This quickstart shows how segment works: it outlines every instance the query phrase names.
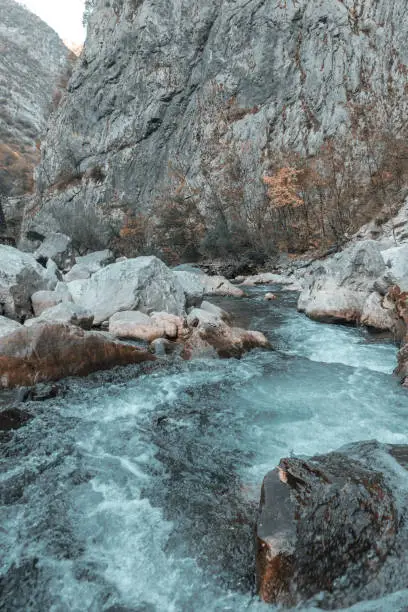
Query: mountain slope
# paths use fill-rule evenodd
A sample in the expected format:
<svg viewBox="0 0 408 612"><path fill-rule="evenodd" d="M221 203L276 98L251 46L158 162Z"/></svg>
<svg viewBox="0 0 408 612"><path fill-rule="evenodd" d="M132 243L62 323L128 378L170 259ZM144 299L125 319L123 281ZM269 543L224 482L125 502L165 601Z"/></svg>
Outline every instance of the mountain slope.
<svg viewBox="0 0 408 612"><path fill-rule="evenodd" d="M53 94L58 99L58 89L62 84L69 68L69 52L56 33L36 16L13 0L0 0L0 190L0 194L17 195L32 190L34 168L40 158L39 141L45 130L46 122L52 107Z"/></svg>
<svg viewBox="0 0 408 612"><path fill-rule="evenodd" d="M404 98L407 84L408 46L408 17L404 0L270 0L96 0L84 52L69 86L69 94L51 120L38 175L36 207L32 227L61 227L80 238L77 218L88 224L100 244L106 243L117 226L124 222L129 211L145 211L168 194L199 194L200 206L217 208L213 179L226 180L225 167L233 174L235 163L244 177L240 189L244 208L252 210L266 197L262 177L271 151L288 148L310 153L348 122L349 104L367 102L371 96ZM236 160L230 163L231 150Z"/></svg>

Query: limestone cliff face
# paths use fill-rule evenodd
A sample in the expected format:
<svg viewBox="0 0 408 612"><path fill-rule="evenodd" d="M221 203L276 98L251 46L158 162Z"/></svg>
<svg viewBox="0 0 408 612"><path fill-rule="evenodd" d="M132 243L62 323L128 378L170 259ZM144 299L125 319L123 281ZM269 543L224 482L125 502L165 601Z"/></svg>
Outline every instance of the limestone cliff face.
<svg viewBox="0 0 408 612"><path fill-rule="evenodd" d="M106 242L114 219L119 220L125 209L144 210L169 186L169 175L177 173L205 195L204 161L208 166L213 158L225 155L224 143L232 143L249 178L246 196L253 204L262 193L262 166L267 150L287 146L310 151L347 121L347 102L361 98L369 90L384 94L392 88L402 91L406 83L408 59L408 14L403 0L186 0L96 0L84 52L69 86L69 93L51 120L38 173L36 208L29 214L33 228L51 227L75 232L75 219L88 217L101 243Z"/></svg>
<svg viewBox="0 0 408 612"><path fill-rule="evenodd" d="M53 94L58 88L61 78L67 72L69 51L54 31L32 13L13 0L0 0L0 195L18 195L32 189L33 171L40 158L39 145L38 141L45 131L46 122L51 110Z"/></svg>

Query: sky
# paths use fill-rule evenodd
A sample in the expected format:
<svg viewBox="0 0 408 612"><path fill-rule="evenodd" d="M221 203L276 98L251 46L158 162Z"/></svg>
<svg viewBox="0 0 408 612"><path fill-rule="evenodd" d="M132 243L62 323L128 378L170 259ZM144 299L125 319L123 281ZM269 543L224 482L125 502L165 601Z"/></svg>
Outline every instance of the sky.
<svg viewBox="0 0 408 612"><path fill-rule="evenodd" d="M71 43L78 44L83 42L85 38L85 31L82 24L82 18L84 6L84 0L18 0L27 7L55 30L64 41Z"/></svg>

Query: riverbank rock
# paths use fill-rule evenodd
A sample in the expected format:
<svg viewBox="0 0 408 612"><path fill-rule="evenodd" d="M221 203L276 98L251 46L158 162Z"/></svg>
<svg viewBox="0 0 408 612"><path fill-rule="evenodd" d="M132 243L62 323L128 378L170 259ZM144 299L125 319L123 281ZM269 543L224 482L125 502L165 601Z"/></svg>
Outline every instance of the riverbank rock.
<svg viewBox="0 0 408 612"><path fill-rule="evenodd" d="M0 317L0 338L22 327L23 326L19 323L11 319L1 316Z"/></svg>
<svg viewBox="0 0 408 612"><path fill-rule="evenodd" d="M94 274L90 279L81 281L74 281L68 284L74 301L94 314L94 323L99 324L108 319L117 312L137 310L148 314L155 311L164 311L178 315L183 314L185 306L184 292L174 275L164 263L154 256L131 259L109 265ZM75 283L79 283L78 292L74 292L70 289Z"/></svg>
<svg viewBox="0 0 408 612"><path fill-rule="evenodd" d="M292 285L295 279L290 277L275 273L260 273L260 274L249 276L241 283L244 286L253 286L271 284Z"/></svg>
<svg viewBox="0 0 408 612"><path fill-rule="evenodd" d="M362 600L375 598L384 594L384 590L393 588L392 574L397 574L400 581L402 570L408 576L408 570L400 567L404 556L406 531L405 522L407 492L404 488L405 474L401 475L401 465L406 468L407 447L390 447L374 441L357 443L333 452L306 460L294 458L282 459L278 467L267 475L263 484L257 532L257 588L262 599L269 603L293 606L305 601L327 609L350 606Z"/></svg>
<svg viewBox="0 0 408 612"><path fill-rule="evenodd" d="M165 336L164 327L160 325L156 325L149 316L141 312L135 311L126 311L122 312L118 312L109 319L109 332L117 338L128 338L136 340L142 340L147 342L151 342L157 339Z"/></svg>
<svg viewBox="0 0 408 612"><path fill-rule="evenodd" d="M197 273L186 271L174 271L173 273L179 283L182 287L185 294L186 302L187 306L200 306L204 296L216 295L221 296L242 297L245 295L243 290L233 284L225 278L221 276L209 276L201 272Z"/></svg>
<svg viewBox="0 0 408 612"><path fill-rule="evenodd" d="M135 346L117 341L114 337L100 332L87 332L77 327L43 322L29 327L23 327L0 339L0 388L10 388L18 386L30 386L40 382L57 380L69 376L85 376L97 370L105 370L117 366L137 363L156 359L147 351L141 350Z"/></svg>
<svg viewBox="0 0 408 612"><path fill-rule="evenodd" d="M41 263L46 262L50 259L55 262L59 269L63 270L72 266L74 259L72 241L70 237L64 234L56 232L54 232L47 235L44 240L34 253L35 259Z"/></svg>
<svg viewBox="0 0 408 612"><path fill-rule="evenodd" d="M71 302L62 302L41 312L41 313L38 317L31 319L27 319L24 324L26 326L31 326L36 324L40 321L46 321L52 323L61 323L69 325L74 325L86 330L92 329L94 317L92 313L78 305Z"/></svg>
<svg viewBox="0 0 408 612"><path fill-rule="evenodd" d="M39 264L31 254L24 253L10 246L0 245L0 313L10 318L21 319L31 314L31 297L36 291L52 289L57 285L57 278L52 276L44 267Z"/></svg>
<svg viewBox="0 0 408 612"><path fill-rule="evenodd" d="M360 323L371 328L382 331L396 331L398 317L395 310L395 305L387 296L383 296L376 292L372 292L368 297L364 305L360 320Z"/></svg>
<svg viewBox="0 0 408 612"><path fill-rule="evenodd" d="M189 359L199 356L203 356L215 354L222 358L239 357L248 351L257 348L268 348L270 345L265 335L260 332L233 327L229 326L219 315L195 307L189 314L187 318L187 323L191 330L191 334L184 346L183 355L184 359Z"/></svg>
<svg viewBox="0 0 408 612"><path fill-rule="evenodd" d="M345 323L360 322L365 304L369 296L374 290L374 282L383 275L386 269L379 247L375 241L366 241L355 244L330 258L314 265L305 277L306 285L300 295L297 309L313 319L325 322L341 322Z"/></svg>

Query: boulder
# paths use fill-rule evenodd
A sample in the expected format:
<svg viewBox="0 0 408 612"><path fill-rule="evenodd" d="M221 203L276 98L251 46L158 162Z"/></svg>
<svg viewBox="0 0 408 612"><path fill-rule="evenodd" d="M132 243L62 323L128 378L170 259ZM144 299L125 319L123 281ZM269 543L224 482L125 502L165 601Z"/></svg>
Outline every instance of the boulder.
<svg viewBox="0 0 408 612"><path fill-rule="evenodd" d="M376 292L372 292L368 297L364 305L360 321L362 325L383 331L395 331L397 316L394 303L390 299Z"/></svg>
<svg viewBox="0 0 408 612"><path fill-rule="evenodd" d="M35 293L31 296L31 300L34 313L36 317L40 316L42 312L55 306L63 302L72 302L72 297L66 289L61 288L66 286L62 283L59 283L54 291L39 291Z"/></svg>
<svg viewBox="0 0 408 612"><path fill-rule="evenodd" d="M86 330L90 330L92 327L94 318L92 313L78 305L71 302L62 302L42 311L39 317L26 320L24 326L30 326L34 325L39 321L47 321L53 323L59 323L73 325L80 327Z"/></svg>
<svg viewBox="0 0 408 612"><path fill-rule="evenodd" d="M264 299L266 301L273 301L277 299L277 296L274 294L269 292L265 294Z"/></svg>
<svg viewBox="0 0 408 612"><path fill-rule="evenodd" d="M408 244L404 244L404 245L387 249L387 250L382 251L382 256L387 267L387 274L390 284L398 284L403 291L408 291Z"/></svg>
<svg viewBox="0 0 408 612"><path fill-rule="evenodd" d="M292 285L294 281L294 278L274 273L263 273L247 277L245 279L242 283L243 286L251 286L271 284Z"/></svg>
<svg viewBox="0 0 408 612"><path fill-rule="evenodd" d="M64 275L64 281L68 283L72 281L88 279L91 277L91 271L86 265L82 264L75 264L68 273Z"/></svg>
<svg viewBox="0 0 408 612"><path fill-rule="evenodd" d="M23 326L19 323L11 319L1 316L0 317L0 338L22 327Z"/></svg>
<svg viewBox="0 0 408 612"><path fill-rule="evenodd" d="M166 338L171 339L181 338L185 337L188 331L184 317L179 317L179 316L164 312L155 312L151 314L151 320L153 324L163 329L164 334L163 334Z"/></svg>
<svg viewBox="0 0 408 612"><path fill-rule="evenodd" d="M336 609L350 606L362 600L375 598L384 594L384 587L392 582L386 578L398 570L404 556L406 531L404 518L406 494L390 489L400 484L402 492L406 478L401 478L401 464L405 467L408 448L390 447L374 442L360 442L330 453L306 460L293 457L281 460L278 467L267 475L263 484L256 537L257 585L258 593L265 602L294 607L304 601L323 609Z"/></svg>
<svg viewBox="0 0 408 612"><path fill-rule="evenodd" d="M73 262L73 256L72 241L70 237L58 232L54 232L47 235L45 239L35 252L34 256L36 260L46 263L50 258L55 262L59 269L63 270L70 267Z"/></svg>
<svg viewBox="0 0 408 612"><path fill-rule="evenodd" d="M136 311L124 311L114 314L109 320L109 332L114 336L120 338L127 338L149 342L165 336L164 326L159 324L155 324L153 320L146 314ZM171 331L177 335L177 329L175 325Z"/></svg>
<svg viewBox="0 0 408 612"><path fill-rule="evenodd" d="M83 256L77 256L75 259L77 265L86 267L90 272L92 274L96 272L101 268L112 263L114 263L115 259L114 254L108 249L106 249L101 251L93 252Z"/></svg>
<svg viewBox="0 0 408 612"><path fill-rule="evenodd" d="M187 318L187 322L192 331L190 336L186 342L183 351L183 358L190 359L193 357L210 355L215 354L223 358L236 357L240 357L246 352L255 348L265 348L269 347L269 343L266 337L260 332L231 327L218 315L201 309L195 308L189 314Z"/></svg>
<svg viewBox="0 0 408 612"><path fill-rule="evenodd" d="M43 290L53 289L57 283L56 279L50 278L46 269L39 264L31 254L24 253L12 247L8 246L0 245L0 312L9 317L18 319L31 315L31 297L36 291Z"/></svg>
<svg viewBox="0 0 408 612"><path fill-rule="evenodd" d="M23 327L0 339L0 388L10 388L18 386L30 386L39 382L58 380L68 376L85 376L94 371L109 369L116 366L138 363L156 359L153 355L132 345L120 342L111 336L101 332L87 332L77 327L53 323L41 322L30 327Z"/></svg>
<svg viewBox="0 0 408 612"><path fill-rule="evenodd" d="M370 293L374 290L374 284L377 278L381 277L385 271L385 264L378 246L373 240L355 244L325 261L321 262L312 267L305 279L306 285L299 297L298 306L299 311L304 312L311 318L326 322L359 322L366 302Z"/></svg>
<svg viewBox="0 0 408 612"><path fill-rule="evenodd" d="M205 300L201 303L200 309L215 315L220 319L228 323L229 322L231 321L231 315L227 312L221 308Z"/></svg>
<svg viewBox="0 0 408 612"><path fill-rule="evenodd" d="M225 278L221 276L209 276L201 272L181 271L174 271L173 273L183 289L186 297L187 306L199 306L204 296L216 295L223 296L242 297L245 295L241 288L235 286Z"/></svg>
<svg viewBox="0 0 408 612"><path fill-rule="evenodd" d="M76 281L68 284L74 301L93 313L95 317L95 325L108 319L114 314L120 311L138 310L148 314L154 311L164 311L178 315L184 314L185 299L183 290L174 275L164 263L154 256L140 257L109 265L94 274L90 279L83 281ZM72 283L82 283L78 291L71 291Z"/></svg>

